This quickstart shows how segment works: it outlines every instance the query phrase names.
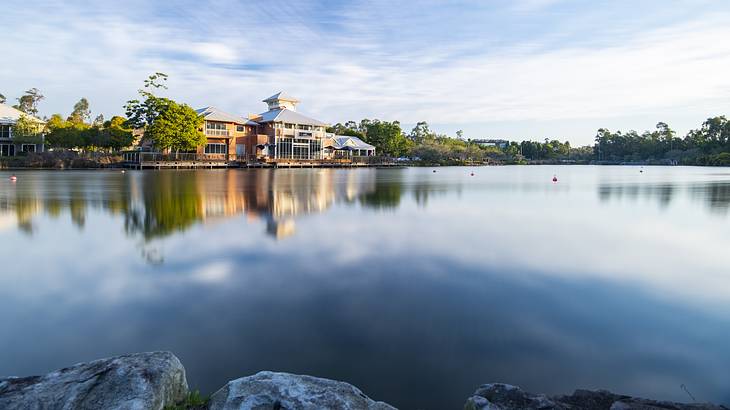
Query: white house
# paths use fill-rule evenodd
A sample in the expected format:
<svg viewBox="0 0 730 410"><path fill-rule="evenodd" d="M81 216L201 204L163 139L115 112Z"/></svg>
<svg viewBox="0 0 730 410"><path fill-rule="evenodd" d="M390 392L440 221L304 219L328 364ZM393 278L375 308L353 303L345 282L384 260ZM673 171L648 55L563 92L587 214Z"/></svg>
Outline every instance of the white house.
<svg viewBox="0 0 730 410"><path fill-rule="evenodd" d="M42 152L44 149L44 144L22 143L15 143L12 131L13 127L21 116L27 116L28 115L12 107L5 104L0 104L0 156L14 156L23 152ZM42 125L43 122L37 118L30 116L28 117Z"/></svg>

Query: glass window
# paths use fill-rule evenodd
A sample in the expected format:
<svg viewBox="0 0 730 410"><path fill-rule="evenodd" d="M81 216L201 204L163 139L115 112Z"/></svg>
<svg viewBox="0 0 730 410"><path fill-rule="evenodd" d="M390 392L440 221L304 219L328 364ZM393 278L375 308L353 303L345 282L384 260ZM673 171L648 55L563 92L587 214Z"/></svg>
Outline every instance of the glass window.
<svg viewBox="0 0 730 410"><path fill-rule="evenodd" d="M237 132L243 132L245 131L245 127L242 125L237 125L236 130L237 128Z"/></svg>
<svg viewBox="0 0 730 410"><path fill-rule="evenodd" d="M214 143L210 143L205 145L205 153L208 154L227 154L227 146L226 144Z"/></svg>
<svg viewBox="0 0 730 410"><path fill-rule="evenodd" d="M10 130L11 126L9 125L0 125L0 138L10 138L11 134L10 135Z"/></svg>
<svg viewBox="0 0 730 410"><path fill-rule="evenodd" d="M226 129L226 127L224 123L216 122L206 122L206 127L207 129L224 130Z"/></svg>
<svg viewBox="0 0 730 410"><path fill-rule="evenodd" d="M23 144L21 147L22 152L36 152L36 145L34 144Z"/></svg>

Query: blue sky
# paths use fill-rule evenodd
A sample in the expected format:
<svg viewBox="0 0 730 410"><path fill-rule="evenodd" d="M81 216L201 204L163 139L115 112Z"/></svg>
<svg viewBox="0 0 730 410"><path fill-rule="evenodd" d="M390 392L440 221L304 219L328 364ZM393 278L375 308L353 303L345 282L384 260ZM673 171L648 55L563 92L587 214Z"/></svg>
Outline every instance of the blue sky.
<svg viewBox="0 0 730 410"><path fill-rule="evenodd" d="M282 89L302 100L300 111L331 123L368 118L399 119L407 129L420 120L427 120L435 130L453 135L460 128L468 138L497 137L512 139L557 138L579 144L590 144L597 128L646 130L663 120L682 133L699 125L706 117L730 113L730 1L643 0L579 0L334 1L293 1L173 0L158 2L135 0L59 1L5 0L1 14L3 62L0 66L0 92L13 101L26 89L37 86L46 96L40 107L42 115L67 114L79 98L88 97L93 113L120 114L125 101L133 97L145 76L158 70L171 75L168 94L195 107L213 105L237 115L263 111L260 100Z"/></svg>

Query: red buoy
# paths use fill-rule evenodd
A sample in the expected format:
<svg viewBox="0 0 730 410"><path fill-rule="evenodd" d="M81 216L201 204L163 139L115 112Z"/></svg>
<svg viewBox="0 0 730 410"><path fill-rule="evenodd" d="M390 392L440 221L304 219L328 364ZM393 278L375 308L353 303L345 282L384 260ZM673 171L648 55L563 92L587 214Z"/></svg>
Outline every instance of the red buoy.
<svg viewBox="0 0 730 410"><path fill-rule="evenodd" d="M17 181L17 177L14 175L12 175L9 179L14 182Z"/></svg>
<svg viewBox="0 0 730 410"><path fill-rule="evenodd" d="M558 182L558 178L555 176L553 176L552 180L555 184L556 183Z"/></svg>

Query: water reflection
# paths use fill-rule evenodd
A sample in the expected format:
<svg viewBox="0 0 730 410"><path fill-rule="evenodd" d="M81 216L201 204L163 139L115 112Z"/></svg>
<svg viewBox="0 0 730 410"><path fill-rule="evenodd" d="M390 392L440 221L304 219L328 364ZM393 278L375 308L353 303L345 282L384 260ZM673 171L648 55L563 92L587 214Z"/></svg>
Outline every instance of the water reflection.
<svg viewBox="0 0 730 410"><path fill-rule="evenodd" d="M601 184L598 188L598 196L602 202L619 201L637 201L641 199L656 202L660 209L668 208L675 197L686 195L695 201L702 203L715 214L726 215L730 207L730 183L726 182L700 182L702 183L682 184L663 183L651 184L640 184L636 183L620 184Z"/></svg>
<svg viewBox="0 0 730 410"><path fill-rule="evenodd" d="M463 168L376 170L243 170L183 172L26 172L14 186L0 173L0 308L5 318L0 336L0 376L37 374L72 363L125 352L163 349L175 351L186 365L191 385L209 393L230 379L265 369L314 374L353 382L374 397L404 408L437 409L458 408L478 384L490 381L512 382L538 392L563 393L582 386L677 400L686 399L679 384L686 384L699 399L727 402L730 324L729 227L727 215L729 175L710 175L703 169L658 168L640 173L629 167L491 167L477 169L475 177Z"/></svg>
<svg viewBox="0 0 730 410"><path fill-rule="evenodd" d="M351 172L324 169L320 170L268 170L189 172L104 173L90 176L71 173L29 176L13 189L0 191L0 219L6 225L15 221L19 229L28 234L34 231L34 218L44 213L53 218L59 218L66 212L75 226L84 230L88 208L101 209L112 215L123 215L125 232L132 236L140 236L147 241L185 231L194 225L245 215L251 220L262 219L266 224L266 232L275 238L281 239L294 234L296 230L296 219L310 214L323 212L336 203L357 203L366 208L383 209L398 207L403 193L403 180L399 175L376 182L376 172L369 170ZM421 181L414 189L416 197L424 202L429 190L428 185ZM89 177L96 180L103 178L98 184L85 185Z"/></svg>

